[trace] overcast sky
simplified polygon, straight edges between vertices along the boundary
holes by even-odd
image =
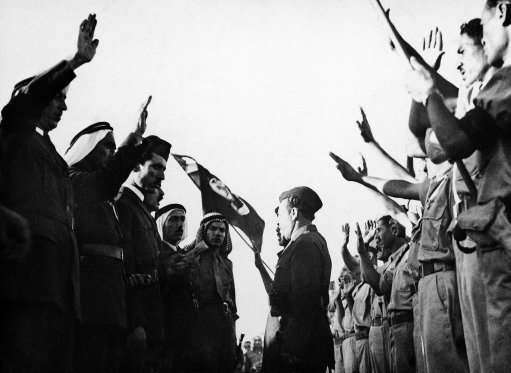
[[[114,126],[118,143],[135,127],[140,106],[149,94],[154,95],[149,110],[148,133],[162,136],[173,144],[173,152],[193,156],[251,204],[267,223],[262,256],[273,268],[276,262],[275,220],[273,213],[279,193],[293,186],[308,185],[317,191],[325,205],[317,215],[316,224],[328,242],[333,264],[332,276],[336,277],[341,266],[339,247],[341,224],[375,217],[385,212],[371,194],[343,180],[327,154],[331,150],[355,163],[359,162],[361,153],[366,153],[370,175],[386,177],[389,171],[360,139],[356,125],[360,104],[365,108],[376,137],[385,148],[400,161],[405,162],[407,144],[411,141],[407,126],[409,99],[403,85],[404,70],[400,60],[390,51],[369,0],[89,0],[85,1],[63,0],[0,0],[0,101],[5,105],[15,82],[47,68],[74,53],[78,26],[87,13],[97,13],[96,35],[100,42],[96,57],[92,63],[79,69],[68,93],[68,109],[52,138],[58,149],[63,152],[74,134],[87,125],[99,121],[108,121]],[[430,27],[439,26],[444,33],[446,56],[441,72],[456,83],[456,49],[460,23],[479,16],[483,4],[482,0],[383,0],[397,26],[412,44],[418,47],[422,36]],[[250,337],[263,333],[268,306],[267,299],[250,251],[237,237],[233,237],[234,250],[231,256],[234,266],[239,314],[237,330]],[[168,166],[164,184],[165,202],[181,202],[188,208],[190,239],[195,233],[202,214],[199,192],[172,158]]]

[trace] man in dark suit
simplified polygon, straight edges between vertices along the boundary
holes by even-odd
[[[94,39],[95,15],[90,15],[80,26],[76,53],[72,59],[60,63],[41,75],[24,80],[16,85],[10,101],[2,110],[2,119],[0,125],[0,204],[23,216],[28,222],[32,237],[32,243],[26,256],[19,262],[4,262],[0,271],[0,298],[2,314],[0,318],[0,342],[3,347],[0,353],[0,364],[3,370],[14,372],[26,371],[35,372],[68,372],[72,364],[73,339],[75,319],[80,316],[78,269],[78,258],[73,229],[72,192],[66,163],[57,152],[48,135],[57,125],[66,106],[66,88],[75,76],[74,70],[93,59],[99,41]]]
[[[309,187],[297,187],[281,194],[279,198],[280,203],[276,211],[278,218],[277,232],[281,235],[280,241],[287,243],[284,249],[280,252],[274,279],[269,290],[269,295],[272,320],[268,327],[272,328],[276,317],[280,317],[278,328],[274,338],[270,340],[266,339],[265,353],[263,355],[263,372],[270,373],[285,372],[324,373],[327,367],[333,368],[333,346],[326,309],[329,299],[328,291],[331,271],[331,261],[326,242],[312,223],[315,213],[323,206],[319,196]]]
[[[127,293],[127,306],[128,348],[126,362],[126,371],[141,372],[149,371],[157,366],[163,335],[163,325],[162,304],[158,274],[159,262],[158,257],[160,241],[155,221],[148,206],[144,201],[146,193],[159,187],[164,177],[164,173],[171,145],[163,140],[159,140],[147,149],[125,184],[122,189],[116,204],[124,240],[124,261],[128,284]]]

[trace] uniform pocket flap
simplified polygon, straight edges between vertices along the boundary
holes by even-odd
[[[499,210],[503,206],[500,200],[493,200],[488,203],[474,206],[462,212],[458,217],[457,221],[460,228],[464,230],[471,231],[484,232],[494,220]]]

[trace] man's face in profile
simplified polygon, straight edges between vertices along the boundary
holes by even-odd
[[[139,181],[138,183],[140,187],[145,188],[152,188],[161,186],[161,182],[165,179],[164,173],[166,169],[166,160],[161,156],[153,152],[152,158],[144,162],[144,164],[140,165],[137,171],[137,177]]]
[[[485,5],[481,17],[481,21],[483,28],[483,48],[488,60],[489,65],[500,68],[502,65],[504,56],[508,47],[509,40],[504,25],[503,15],[499,9],[499,5],[496,7],[490,8]],[[505,4],[502,6],[507,6],[509,10],[509,4]],[[506,16],[510,16],[508,13]]]
[[[40,119],[38,125],[44,132],[49,132],[56,128],[61,118],[64,111],[67,110],[67,106],[65,102],[66,96],[65,90],[57,94],[53,100],[51,100],[47,107],[43,111]]]
[[[487,59],[482,45],[479,44],[465,33],[460,36],[460,40],[458,50],[458,70],[466,87],[468,87],[483,77],[488,68]]]

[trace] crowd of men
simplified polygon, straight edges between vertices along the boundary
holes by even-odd
[[[186,208],[177,203],[159,207],[164,194],[161,189],[171,145],[157,136],[145,136],[149,98],[131,135],[117,148],[109,122],[99,122],[88,126],[74,136],[62,158],[47,134],[56,127],[66,109],[66,91],[79,67],[93,60],[99,41],[94,38],[97,17],[91,15],[81,23],[75,55],[44,72],[16,83],[10,101],[3,107],[0,125],[0,341],[0,371],[12,373],[23,372],[208,372],[323,373],[331,368],[339,372],[507,372],[511,364],[511,225],[507,208],[511,201],[511,142],[507,126],[511,124],[511,0],[486,0],[481,19],[474,19],[461,26],[458,69],[464,83],[454,104],[437,74],[443,56],[441,31],[434,29],[424,43],[424,54],[436,51],[428,62],[412,56],[408,87],[412,100],[409,126],[417,141],[420,157],[427,159],[428,169],[426,180],[416,180],[413,167],[402,167],[376,142],[364,113],[359,125],[363,139],[378,149],[404,177],[386,180],[368,176],[367,165],[357,170],[336,155],[331,154],[344,178],[361,184],[382,197],[394,213],[354,226],[358,256],[353,256],[348,249],[352,228],[345,223],[341,248],[344,265],[336,294],[329,294],[332,263],[326,241],[312,222],[324,203],[315,191],[303,185],[281,193],[275,212],[277,216],[278,262],[274,276],[270,275],[258,251],[253,254],[270,303],[264,340],[254,339],[254,349],[243,352],[236,340],[235,325],[237,314],[233,265],[228,257],[232,249],[228,220],[218,212],[205,213],[191,245],[179,246],[187,231]],[[420,202],[418,212],[395,203],[393,197]],[[414,224],[409,238],[402,223],[403,216]]]
[[[437,72],[442,60],[442,35],[436,28],[424,40],[424,54],[432,57],[426,66],[413,56],[410,60],[411,68],[407,88],[413,99],[409,124],[427,164],[427,177],[422,181],[415,178],[414,169],[399,165],[375,140],[364,111],[359,125],[363,139],[380,152],[401,176],[397,179],[384,179],[368,176],[366,164],[356,169],[335,154],[331,154],[344,178],[360,184],[378,194],[397,213],[393,216],[387,215],[366,223],[363,230],[356,224],[357,256],[353,258],[346,246],[350,238],[350,225],[343,226],[342,254],[344,266],[339,278],[339,291],[331,298],[332,328],[336,343],[336,372],[508,372],[511,366],[511,228],[508,207],[511,200],[510,157],[511,145],[508,128],[511,124],[511,71],[508,67],[511,63],[511,2],[504,0],[487,0],[481,18],[473,19],[461,26],[458,53],[459,60],[458,69],[464,84],[459,90],[455,106],[440,85]],[[404,228],[399,222],[405,213],[414,211],[400,207],[391,197],[419,201],[421,208],[419,219],[408,214],[413,227],[410,237],[406,236]]]

